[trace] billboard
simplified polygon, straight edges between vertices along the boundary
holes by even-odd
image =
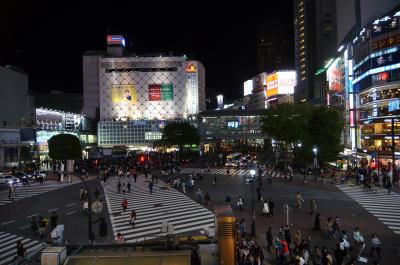
[[[248,80],[246,81],[245,81],[243,86],[244,96],[246,96],[252,94],[253,88],[253,82],[252,80]]]
[[[42,130],[47,130],[58,131],[67,130],[76,131],[85,130],[85,117],[81,115],[46,109],[38,108],[36,110],[36,123],[37,129]]]
[[[125,40],[123,36],[121,35],[107,35],[107,45],[120,45],[125,46]]]
[[[148,87],[148,95],[149,101],[173,101],[174,99],[174,93],[173,84],[171,83],[168,83],[164,84],[149,84]]]
[[[344,59],[342,56],[337,58],[328,66],[327,71],[327,78],[329,90],[335,92],[339,92],[343,90],[345,86],[345,64]]]
[[[266,87],[267,93],[267,98],[274,96],[276,96],[278,93],[278,72],[274,72],[274,73],[267,75],[266,81],[267,85],[267,89]]]
[[[266,92],[267,98],[279,95],[283,95],[292,94],[294,93],[294,88],[296,84],[296,75],[295,71],[279,71],[268,75],[266,79],[267,85]]]
[[[264,73],[262,73],[254,77],[253,78],[253,88],[254,92],[263,91],[265,88],[266,83],[265,82],[265,78],[266,74]]]
[[[110,91],[111,95],[111,101],[114,103],[119,103],[123,102],[128,103],[136,102],[137,100],[137,95],[135,87],[132,85],[111,85]]]

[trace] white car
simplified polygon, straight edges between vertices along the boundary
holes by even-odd
[[[20,183],[20,180],[17,178],[10,175],[0,175],[0,184],[6,184],[10,185],[12,184],[16,184]]]

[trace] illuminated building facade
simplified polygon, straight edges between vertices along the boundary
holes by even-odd
[[[375,153],[392,154],[392,145],[394,139],[395,151],[400,151],[400,52],[400,29],[399,25],[400,11],[396,10],[378,19],[374,20],[371,24],[367,25],[353,41],[354,48],[354,74],[353,87],[359,94],[357,100],[360,126],[358,142],[358,146],[369,153]]]
[[[337,45],[336,30],[336,0],[295,0],[294,3],[295,50],[295,64],[297,76],[297,87],[295,93],[295,103],[310,101],[314,99],[314,77],[318,66],[323,65],[325,60],[334,54]]]
[[[205,70],[203,65],[197,61],[190,60],[185,56],[177,56],[161,54],[149,54],[141,56],[128,53],[124,48],[125,39],[119,35],[107,36],[107,53],[87,53],[83,58],[84,66],[84,112],[89,116],[98,118],[98,143],[100,147],[111,147],[118,145],[143,147],[152,146],[151,142],[160,138],[162,124],[174,120],[184,120],[205,110]]]

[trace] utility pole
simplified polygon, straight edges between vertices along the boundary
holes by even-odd
[[[392,147],[392,180],[394,180],[395,176],[395,144],[395,131],[394,127],[395,125],[395,121],[394,117],[392,117],[391,122],[391,129]]]

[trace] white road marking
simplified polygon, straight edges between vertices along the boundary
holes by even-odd
[[[58,208],[56,208],[48,210],[48,212],[52,212],[58,210]]]
[[[21,227],[18,229],[22,230],[27,228],[31,226],[29,225]]]
[[[9,224],[15,222],[15,220],[7,222],[0,224],[3,225]]]
[[[74,203],[66,205],[66,207],[69,207],[75,205],[77,203]]]
[[[32,214],[34,215],[27,216],[26,219],[31,219],[29,218],[39,215],[37,214]]]
[[[75,213],[77,211],[73,211],[71,212],[65,214],[68,215]]]

